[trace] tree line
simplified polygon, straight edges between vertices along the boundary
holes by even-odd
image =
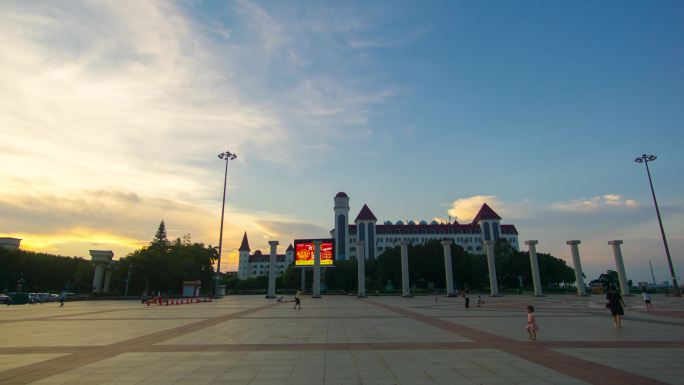
[[[410,285],[422,290],[442,289],[446,288],[446,280],[443,247],[440,241],[436,240],[422,244],[408,245],[409,277]],[[495,245],[495,257],[499,290],[526,288],[532,288],[531,266],[528,252],[517,251],[504,240],[498,240]],[[458,290],[486,290],[489,286],[488,268],[486,256],[467,253],[460,245],[451,245],[452,274]],[[387,250],[376,259],[366,261],[365,265],[367,290],[385,292],[391,286],[396,292],[401,290],[401,256],[399,246]],[[563,260],[544,253],[538,253],[539,266],[542,285],[547,289],[569,285],[575,281],[574,270]],[[330,291],[351,292],[357,291],[357,262],[353,259],[346,261],[335,261],[335,268],[326,268],[323,278],[324,283]],[[267,276],[242,280],[232,277],[223,280],[228,290],[236,293],[265,290],[267,286]],[[301,288],[301,269],[290,265],[282,276],[278,277],[276,284],[278,290],[293,291]],[[312,281],[312,269],[307,269],[305,279],[309,288]]]
[[[204,293],[213,288],[213,263],[217,260],[218,252],[216,248],[192,241],[189,235],[173,240],[168,239],[164,222],[162,220],[153,239],[148,245],[129,254],[112,265],[111,272],[110,294],[123,295],[128,285],[128,295],[154,294],[159,292],[171,295],[180,295],[183,280],[201,280]],[[90,293],[92,289],[94,267],[90,261],[79,257],[68,257],[22,250],[12,250],[0,248],[0,290],[7,292],[17,291],[17,282],[23,281],[23,292],[59,292],[63,290],[76,293]]]
[[[112,265],[110,293],[121,295],[127,291],[129,295],[150,295],[156,293],[179,295],[183,280],[201,280],[203,293],[213,292],[215,271],[213,265],[218,257],[218,250],[214,247],[191,241],[189,234],[174,240],[168,240],[165,223],[161,221],[154,237],[148,245],[132,252]],[[13,291],[18,280],[24,280],[24,291],[54,291],[91,292],[94,268],[89,260],[18,250],[0,249],[0,290]],[[409,268],[411,285],[419,289],[446,288],[444,268],[443,248],[439,240],[409,246]],[[498,240],[495,245],[495,254],[498,286],[502,290],[533,287],[528,252],[517,251],[504,240]],[[467,253],[460,245],[452,245],[451,250],[453,276],[457,289],[486,290],[489,285],[487,262],[486,256]],[[366,290],[385,292],[392,286],[397,292],[401,287],[400,247],[395,247],[387,250],[377,258],[366,262]],[[541,282],[545,288],[564,286],[575,282],[574,271],[563,260],[544,253],[538,253]],[[357,287],[357,264],[355,260],[335,261],[335,267],[326,269],[323,279],[329,291],[354,292]],[[267,275],[240,281],[235,275],[222,275],[221,282],[226,285],[227,293],[253,293],[267,290]],[[293,291],[300,288],[301,270],[290,265],[277,280],[277,291]],[[307,269],[307,288],[313,280],[311,269]]]

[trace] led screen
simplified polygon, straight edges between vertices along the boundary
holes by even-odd
[[[306,240],[295,240],[294,244],[295,250],[295,266],[314,266],[314,239],[308,239]],[[332,266],[334,262],[334,243],[333,239],[316,239],[322,241],[321,246],[321,251],[320,262],[321,266]]]

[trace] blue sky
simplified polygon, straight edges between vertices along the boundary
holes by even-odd
[[[581,239],[584,264],[590,279],[613,265],[608,239],[621,239],[630,279],[651,280],[645,269],[651,259],[659,282],[667,279],[666,265],[645,173],[632,159],[644,152],[659,155],[652,171],[677,271],[684,269],[684,206],[681,199],[683,162],[677,154],[684,140],[682,131],[684,91],[684,3],[671,1],[298,2],[197,2],[11,2],[0,4],[0,40],[5,48],[0,57],[0,135],[0,163],[13,166],[0,168],[0,234],[23,238],[25,247],[70,255],[86,255],[89,248],[112,248],[119,257],[148,242],[163,217],[174,236],[189,233],[198,241],[217,244],[223,167],[215,155],[227,148],[240,156],[230,167],[225,252],[233,269],[241,235],[247,230],[253,248],[265,249],[270,238],[286,244],[296,237],[325,236],[332,225],[332,198],[338,190],[349,193],[354,217],[366,202],[381,221],[454,217],[465,223],[471,220],[474,208],[486,201],[509,223],[517,225],[521,240],[540,239],[539,249],[570,261],[566,239]]]

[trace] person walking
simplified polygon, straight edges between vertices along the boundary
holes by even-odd
[[[63,291],[60,295],[59,299],[60,301],[60,307],[63,307],[64,305],[65,298],[66,294],[67,293]]]
[[[613,320],[613,325],[617,328],[622,329],[621,318],[624,314],[624,307],[626,307],[622,298],[620,294],[616,292],[611,288],[607,292],[606,298],[609,302],[605,306],[610,309]]]
[[[536,322],[534,314],[534,308],[531,304],[526,306],[527,312],[527,324],[525,328],[527,330],[530,340],[536,340],[537,334],[539,328]]]
[[[465,290],[463,293],[465,304],[465,308],[469,308],[469,302],[470,302],[468,290]]]
[[[301,303],[300,298],[301,292],[299,291],[297,291],[294,298],[295,302],[293,309],[295,309],[299,308],[300,311],[301,309]]]
[[[642,294],[643,295],[643,299],[645,303],[647,311],[648,310],[654,310],[654,308],[651,302],[652,301],[652,297],[651,296],[648,292],[644,290]]]

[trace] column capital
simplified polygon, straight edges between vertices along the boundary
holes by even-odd
[[[530,240],[523,242],[527,245],[535,245],[539,243],[539,241],[537,240]]]
[[[623,241],[621,240],[612,240],[607,242],[609,243],[607,244],[612,245],[618,245],[623,244]]]
[[[566,244],[571,245],[576,245],[581,244],[581,241],[579,240],[569,240],[571,241],[567,241]]]
[[[488,246],[491,244],[493,244],[493,241],[489,240],[483,240],[483,245]]]
[[[402,240],[398,241],[398,243],[400,246],[407,246],[409,243],[409,241],[405,240]]]
[[[312,243],[315,245],[319,245],[319,247],[322,243],[322,241],[320,240],[315,240]]]
[[[356,242],[355,240],[355,244],[359,246],[361,246],[365,245],[365,241],[361,240],[357,240]]]
[[[268,242],[270,246],[275,246],[279,245],[279,241],[275,240],[271,241]]]
[[[449,246],[453,244],[453,241],[451,240],[442,240],[441,243],[444,247],[445,246],[449,245]]]

